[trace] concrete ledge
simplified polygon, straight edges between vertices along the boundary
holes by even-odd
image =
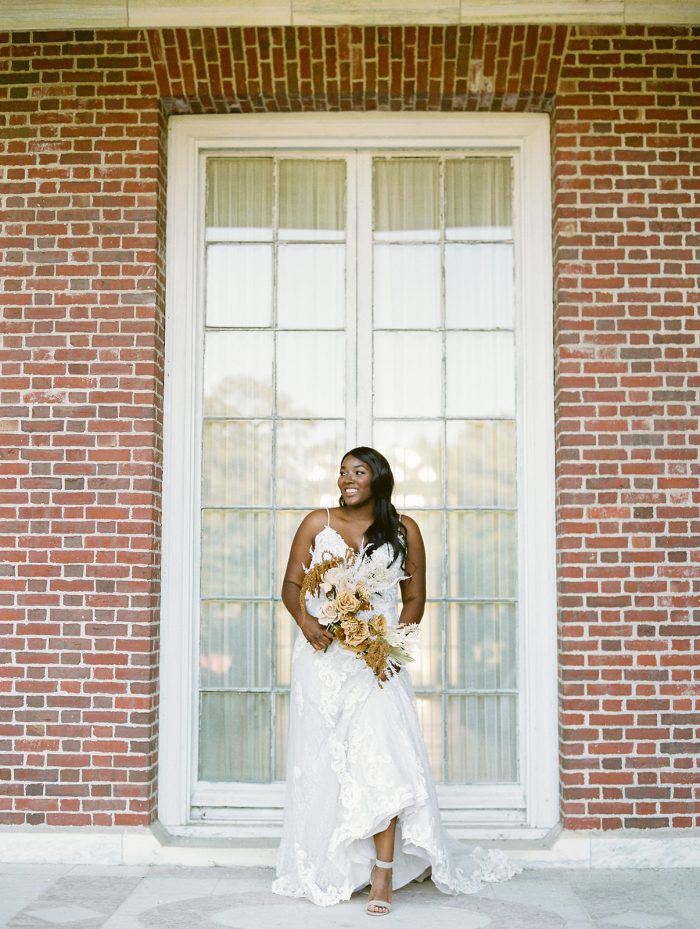
[[[533,23],[600,24],[698,24],[700,20],[700,0],[517,0],[342,0],[270,0],[254,3],[249,0],[208,0],[207,4],[194,0],[30,0],[4,0],[0,6],[0,30],[23,30],[111,28],[158,28],[224,26],[373,25],[432,25]]]
[[[156,822],[152,827],[115,829],[91,827],[73,828],[51,827],[0,827],[0,863],[20,863],[131,865],[234,866],[275,867],[278,842],[275,838],[232,838],[208,835],[171,836]],[[543,840],[486,840],[482,837],[473,842],[486,846],[497,846],[528,869],[555,868],[608,869],[613,868],[700,868],[700,830],[629,830],[625,832],[575,832],[555,829]]]

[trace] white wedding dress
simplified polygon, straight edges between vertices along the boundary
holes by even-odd
[[[376,852],[373,839],[398,814],[394,846],[393,889],[430,875],[437,888],[448,895],[478,891],[484,882],[506,880],[519,871],[502,852],[464,846],[446,832],[441,821],[437,797],[418,717],[410,675],[406,667],[379,687],[375,674],[356,655],[333,640],[327,651],[315,651],[298,629],[292,653],[291,697],[284,822],[272,892],[282,895],[305,898],[322,907],[348,900],[353,892],[367,886]],[[383,568],[395,582],[375,603],[392,625],[398,622],[398,582],[403,576],[400,557],[389,567],[392,551],[387,543],[368,555],[381,574]],[[316,536],[312,550],[312,565],[322,560],[324,551],[343,556],[347,544],[328,523]],[[317,617],[321,599],[307,595],[307,612]]]

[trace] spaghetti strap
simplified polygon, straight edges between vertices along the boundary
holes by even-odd
[[[329,509],[330,508],[326,507],[327,517],[327,526],[330,527],[330,514]]]

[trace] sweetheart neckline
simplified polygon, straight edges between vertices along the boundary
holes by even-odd
[[[356,556],[361,556],[366,548],[366,546],[362,546],[358,552],[353,546],[349,545],[342,535],[329,524],[326,524],[316,535],[314,539],[314,546],[319,536],[326,530],[330,530],[346,547],[351,549]]]

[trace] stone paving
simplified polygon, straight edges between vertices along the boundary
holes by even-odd
[[[272,868],[120,867],[116,866],[0,864],[0,929],[226,929],[344,929],[376,925],[364,911],[368,890],[358,891],[349,902],[321,909],[307,901],[281,897],[271,893]],[[394,908],[381,925],[399,925],[404,929],[630,929],[700,929],[700,871],[680,869],[656,870],[526,870],[506,883],[489,885],[469,896],[448,896],[439,892],[430,881],[412,883],[394,893]]]

